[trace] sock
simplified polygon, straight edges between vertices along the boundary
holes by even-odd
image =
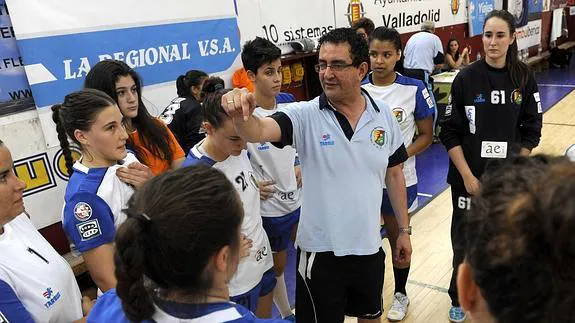
[[[289,303],[286,284],[285,281],[284,274],[280,275],[282,276],[277,276],[277,282],[273,292],[273,300],[275,305],[278,309],[280,313],[282,318],[284,318],[293,314]]]
[[[393,269],[394,273],[395,285],[395,293],[399,292],[405,295],[407,295],[406,290],[406,285],[410,267],[405,268],[401,269],[394,267]]]

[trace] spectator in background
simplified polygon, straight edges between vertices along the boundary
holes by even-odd
[[[459,47],[459,41],[455,38],[451,38],[448,42],[446,47],[445,58],[445,65],[448,70],[454,70],[459,69],[466,66],[470,64],[470,59],[471,47],[469,46],[465,47],[460,54]]]
[[[435,30],[435,25],[433,21],[427,21],[421,24],[421,31],[411,36],[405,47],[404,54],[404,68],[403,75],[423,81],[429,91],[435,107],[437,106],[433,92],[433,80],[431,76],[435,70],[440,69],[443,65],[444,61],[444,57],[442,45],[440,38],[434,34]],[[437,115],[437,111],[435,111],[434,128]]]
[[[416,78],[428,83],[427,78],[436,70],[441,68],[444,61],[444,57],[442,45],[440,38],[434,34],[435,30],[435,25],[433,21],[425,21],[421,27],[421,31],[411,36],[406,45],[404,54],[405,56],[404,65],[406,76]]]
[[[375,25],[371,19],[364,17],[358,20],[352,24],[351,28],[359,34],[362,35],[367,42],[371,34],[374,30],[375,29]]]
[[[199,110],[201,102],[204,84],[208,76],[205,72],[197,70],[190,70],[184,75],[180,75],[176,81],[176,85],[178,97],[171,102],[165,109],[159,117],[168,127],[175,136],[184,152],[188,152],[190,148],[205,137],[204,134],[199,134],[200,125],[201,121],[199,116],[200,112]]]

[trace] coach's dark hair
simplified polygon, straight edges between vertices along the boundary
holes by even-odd
[[[517,36],[515,39],[511,45],[510,45],[506,54],[506,61],[505,66],[509,71],[511,79],[514,85],[520,89],[523,89],[526,85],[531,73],[529,66],[518,59],[518,53]],[[516,30],[515,19],[513,15],[506,10],[493,10],[486,15],[484,22],[484,27],[488,20],[494,18],[498,18],[504,20],[508,26],[510,37],[514,34]]]
[[[350,44],[350,54],[353,66],[358,67],[364,62],[370,65],[369,56],[369,51],[367,42],[363,37],[350,28],[336,28],[321,37],[318,45],[321,49],[322,44],[328,43],[337,45],[340,44]]]
[[[375,28],[375,26],[374,22],[370,19],[366,17],[362,17],[352,24],[351,28],[355,31],[356,31],[362,27],[365,31],[368,37],[372,34]]]
[[[466,241],[465,252],[466,262],[471,266],[473,279],[479,287],[491,313],[498,322],[572,322],[575,315],[575,271],[575,234],[575,164],[563,157],[557,158],[539,156],[535,157],[515,157],[487,170],[483,178],[479,196],[473,199],[470,214],[466,217],[465,226]]]
[[[115,242],[115,273],[118,280],[117,293],[121,300],[125,314],[131,321],[138,322],[151,318],[154,313],[153,296],[155,290],[159,291],[160,297],[166,297],[172,291],[184,293],[187,298],[200,303],[207,297],[206,293],[213,285],[213,276],[209,266],[210,259],[225,246],[230,246],[232,251],[238,252],[240,227],[243,217],[243,209],[239,196],[230,181],[217,169],[205,166],[191,166],[168,172],[155,177],[148,182],[130,198],[126,211],[127,219],[118,229]]]
[[[190,70],[184,75],[179,75],[176,81],[177,94],[179,97],[188,98],[195,98],[193,94],[190,89],[191,87],[200,85],[203,79],[207,78],[209,76],[205,72],[198,70]]]
[[[217,90],[217,91],[213,93],[207,94],[202,103],[202,120],[211,124],[215,129],[220,128],[223,124],[223,122],[229,118],[228,116],[222,107],[221,103],[221,99],[224,94],[231,90],[228,89]]]
[[[52,114],[52,119],[56,126],[58,137],[63,154],[68,175],[72,175],[73,158],[68,137],[81,148],[82,146],[74,134],[75,130],[89,131],[101,111],[110,106],[116,106],[116,102],[108,95],[101,91],[93,89],[84,89],[66,95],[63,103],[51,106]]]
[[[135,83],[138,96],[138,112],[136,117],[132,119],[133,126],[138,132],[143,145],[154,155],[167,161],[171,164],[174,158],[170,145],[171,139],[167,128],[150,115],[142,99],[142,85],[140,76],[129,66],[125,62],[117,60],[104,60],[93,66],[87,75],[84,84],[85,88],[92,88],[100,90],[104,92],[114,99],[117,103],[118,99],[116,89],[116,83],[120,77],[131,76]],[[138,146],[129,137],[127,145],[135,150],[138,157],[145,163],[144,155]]]
[[[250,71],[256,74],[258,69],[263,65],[268,64],[276,60],[281,58],[281,50],[269,40],[261,37],[257,37],[253,40],[247,41],[243,46],[241,58],[242,60],[243,66],[246,71]]]

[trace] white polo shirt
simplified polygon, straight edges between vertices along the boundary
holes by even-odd
[[[433,72],[435,65],[433,60],[439,53],[443,53],[443,49],[441,41],[439,37],[433,33],[421,31],[415,34],[410,37],[405,47],[404,54],[404,68],[409,69],[420,69],[425,70],[431,74]]]
[[[4,233],[0,235],[0,322],[71,322],[82,318],[81,294],[71,268],[68,264],[40,234],[25,214],[21,214],[4,226]]]
[[[281,108],[281,112],[273,116],[282,129],[282,142],[273,144],[279,146],[292,144],[298,152],[305,184],[302,189],[303,202],[296,240],[298,247],[307,252],[325,252],[332,251],[336,256],[355,255],[370,255],[376,253],[382,245],[379,230],[381,201],[388,161],[393,166],[402,163],[407,157],[400,129],[390,110],[384,102],[373,100],[363,91],[366,102],[366,107],[354,131],[345,117],[331,107],[324,94],[310,101],[294,103]]]

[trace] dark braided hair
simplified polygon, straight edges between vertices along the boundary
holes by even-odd
[[[73,160],[72,153],[70,146],[69,138],[80,147],[82,146],[79,141],[74,137],[74,130],[88,131],[101,111],[108,107],[116,105],[115,101],[105,93],[101,91],[93,89],[85,89],[83,90],[71,93],[66,96],[62,104],[57,104],[52,106],[52,119],[56,125],[56,129],[65,160],[66,168],[70,177],[72,174]]]
[[[243,217],[243,208],[239,196],[231,183],[221,171],[207,166],[191,166],[168,172],[153,178],[132,196],[125,211],[128,217],[118,230],[116,237],[115,269],[118,281],[117,294],[121,298],[125,314],[131,321],[138,322],[153,317],[154,311],[152,289],[159,288],[160,296],[175,290],[200,303],[206,296],[206,292],[212,287],[213,277],[208,265],[211,258],[225,246],[229,246],[237,258],[232,255],[231,263],[239,261],[239,244],[240,228]]]

